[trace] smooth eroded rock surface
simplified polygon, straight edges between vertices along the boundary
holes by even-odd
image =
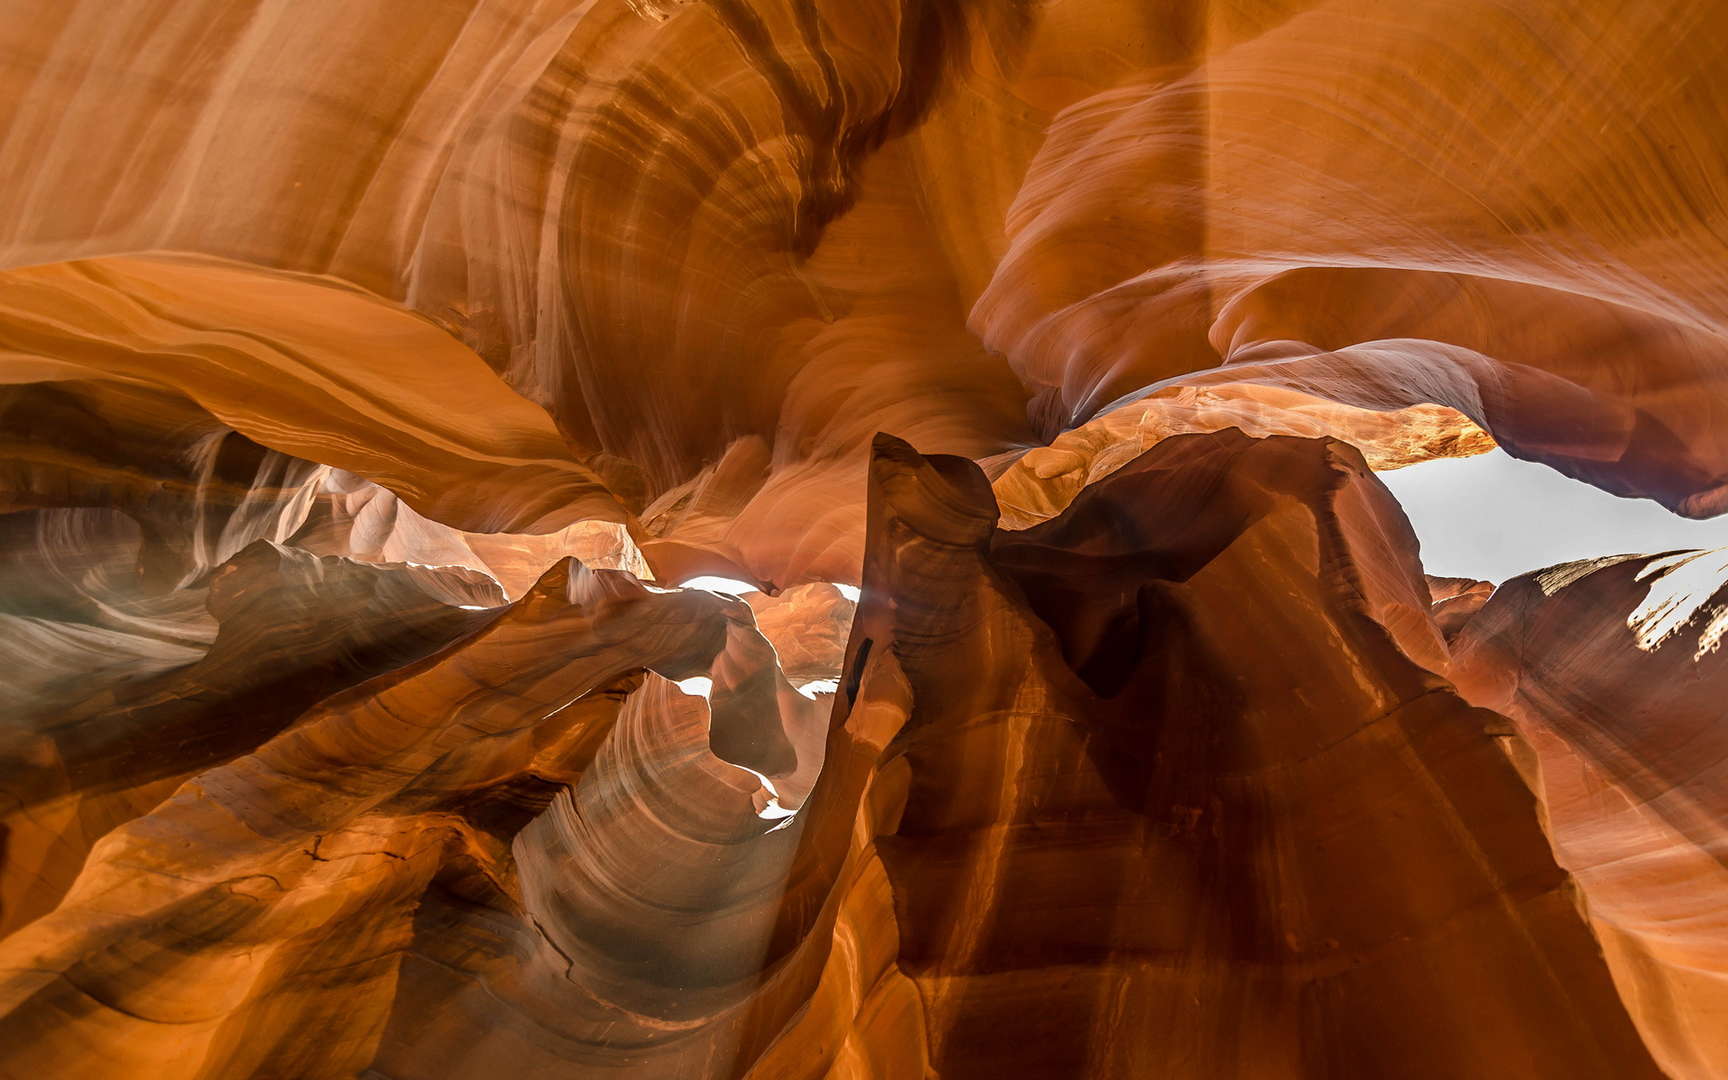
[[[1425,575],[1409,522],[1374,472],[1498,448],[1613,492],[1705,518],[1728,508],[1727,13],[1714,0],[105,0],[12,0],[0,32],[0,1076],[739,1079],[1728,1076],[1728,809],[1722,552],[1617,553],[1499,583]]]

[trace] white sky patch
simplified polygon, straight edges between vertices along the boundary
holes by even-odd
[[[1728,546],[1728,516],[1704,521],[1683,518],[1650,500],[1621,498],[1567,477],[1544,465],[1518,460],[1497,449],[1487,454],[1461,459],[1443,459],[1377,474],[1402,504],[1421,543],[1421,555],[1426,573],[1501,582],[1518,574],[1573,561],[1611,555]]]
[[[831,583],[846,599],[856,603],[861,599],[861,589],[857,586],[835,582]]]
[[[681,588],[699,589],[737,596],[760,591],[757,586],[741,580],[708,575],[688,579],[680,584]]]
[[[698,676],[676,681],[672,684],[682,693],[691,696],[706,698],[710,696],[713,685],[712,678],[705,676]]]

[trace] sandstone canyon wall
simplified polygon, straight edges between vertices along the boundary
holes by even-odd
[[[1694,518],[1728,510],[1728,9],[1703,0],[0,0],[0,1077],[1246,1078],[1728,1076],[1728,561],[1721,552],[1612,553],[1497,584],[1427,576],[1409,523],[1374,471],[1495,448]],[[742,596],[681,584],[706,574],[756,585]]]

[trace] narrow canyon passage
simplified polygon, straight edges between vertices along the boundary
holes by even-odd
[[[1728,174],[1728,10],[1709,0],[245,0],[0,0],[0,1078],[815,1080],[1728,1077]]]

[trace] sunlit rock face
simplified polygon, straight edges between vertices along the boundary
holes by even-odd
[[[1728,869],[1722,859],[1728,847],[1728,728],[1722,723],[1728,671],[1717,652],[1728,614],[1728,553],[1720,551],[1613,558],[1555,568],[1506,583],[1465,625],[1455,644],[1454,678],[1462,692],[1512,719],[1523,744],[1557,858],[1584,891],[1589,914],[1621,991],[1658,1059],[1673,1075],[1712,1076],[1728,1074]]]
[[[1728,508],[1728,235],[1722,228],[1728,20],[1717,2],[1060,0],[256,0],[18,0],[0,18],[0,988],[0,1075],[36,1077],[1269,1077],[1728,1076],[1728,766],[1723,553],[1616,553],[1494,584],[1425,574],[1415,535],[1375,471],[1495,448],[1695,518]]]

